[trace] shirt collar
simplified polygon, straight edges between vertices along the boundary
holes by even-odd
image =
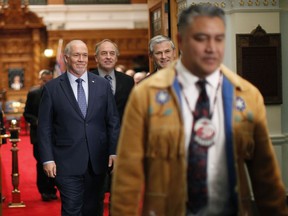
[[[109,73],[108,74],[99,68],[98,69],[99,74],[102,78],[103,77],[106,75],[110,75],[112,78],[112,80],[115,80],[115,74],[114,69]]]
[[[70,82],[71,83],[75,82],[76,78],[77,79],[79,78],[77,77],[68,71],[67,74],[68,78]],[[88,82],[88,75],[86,70],[85,74],[84,72],[80,78],[86,83]]]
[[[182,63],[180,59],[177,62],[175,67],[178,74],[180,76],[181,82],[184,88],[187,88],[191,83],[195,83],[200,79],[189,71]],[[208,84],[212,86],[213,88],[217,88],[218,84],[219,84],[220,72],[220,68],[219,68],[211,74],[205,78]]]

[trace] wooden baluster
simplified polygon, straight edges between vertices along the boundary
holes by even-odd
[[[16,120],[12,120],[11,123],[11,125],[9,129],[10,133],[10,141],[12,144],[11,153],[12,151],[12,183],[13,187],[12,194],[12,203],[11,201],[8,205],[9,208],[23,207],[27,207],[26,206],[22,200],[21,202],[21,196],[19,188],[19,178],[18,159],[18,150],[17,144],[20,140],[19,137],[19,133],[20,129],[17,125],[17,121]]]

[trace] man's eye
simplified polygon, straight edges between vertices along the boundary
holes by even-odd
[[[216,37],[216,41],[220,42],[224,41],[225,37],[223,36],[218,36],[220,37]]]
[[[82,56],[82,58],[88,58],[88,54],[87,53],[83,54],[82,54],[76,53],[78,54],[73,54],[72,57],[74,58],[78,58]]]
[[[207,37],[203,36],[198,36],[194,38],[196,41],[205,41]]]

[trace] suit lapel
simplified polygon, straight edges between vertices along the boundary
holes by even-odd
[[[86,117],[87,119],[92,112],[92,108],[94,107],[94,104],[96,100],[96,94],[97,92],[95,87],[98,85],[96,85],[97,81],[96,78],[91,76],[91,75],[88,71],[88,93],[89,91],[88,100],[88,107]]]
[[[93,73],[99,76],[99,72],[97,68],[94,72],[93,70]]]
[[[118,75],[118,72],[115,71],[114,73],[115,73],[116,84],[115,97],[117,97],[119,93],[121,96],[121,92],[123,87],[123,82],[121,80],[121,76]]]
[[[67,73],[66,71],[62,76],[60,80],[61,80],[60,83],[62,89],[68,100],[77,113],[83,117],[84,118],[74,94],[68,78]]]

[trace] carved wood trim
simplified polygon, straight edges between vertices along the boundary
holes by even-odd
[[[7,4],[2,3],[2,4],[0,8],[0,29],[17,29],[34,28],[38,28],[45,27],[42,18],[38,17],[34,12],[29,11],[28,6],[27,4],[22,5],[21,0],[8,1],[10,2]]]
[[[267,34],[265,30],[260,26],[259,26],[250,33],[252,34],[237,34],[236,37],[237,65],[237,72],[246,79],[252,83],[259,89],[263,96],[265,104],[282,104],[282,88],[281,55],[281,38],[279,33],[271,34]]]
[[[7,100],[15,99],[19,101],[25,102],[27,92],[30,88],[38,83],[38,77],[37,75],[42,65],[42,54],[47,45],[47,39],[46,28],[41,18],[40,18],[33,12],[29,11],[27,0],[22,4],[22,0],[15,0],[4,3],[1,0],[0,15],[0,78],[1,76],[0,85],[0,89],[4,89],[7,90]],[[24,75],[24,86],[19,90],[14,90],[9,87],[9,76],[8,71],[12,69],[23,69]]]

